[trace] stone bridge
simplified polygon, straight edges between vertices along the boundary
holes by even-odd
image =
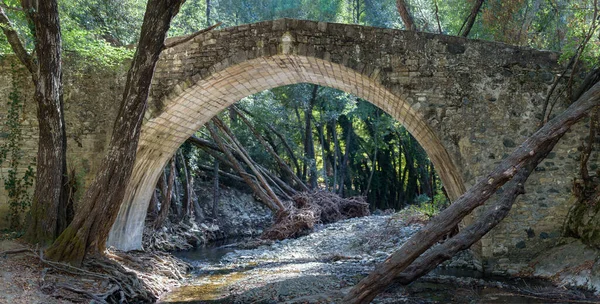
[[[148,204],[161,170],[182,143],[215,115],[242,98],[260,91],[280,86],[306,82],[334,88],[353,94],[376,105],[400,121],[419,142],[432,160],[451,198],[455,199],[510,152],[537,128],[546,94],[562,68],[557,62],[558,54],[496,43],[443,35],[359,26],[284,19],[228,28],[204,34],[164,52],[157,66],[145,122],[142,129],[135,166],[118,218],[111,232],[108,245],[127,250],[141,248],[142,232]],[[529,193],[522,197],[507,220],[480,242],[476,251],[491,264],[483,266],[496,271],[510,270],[502,267],[502,259],[525,263],[530,256],[549,246],[558,235],[569,206],[571,178],[576,175],[579,137],[571,131],[525,185]],[[553,111],[560,111],[564,106],[559,102]],[[582,130],[585,126],[581,124],[575,127]]]

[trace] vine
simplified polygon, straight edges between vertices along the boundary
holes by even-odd
[[[0,177],[3,181],[8,198],[9,210],[7,217],[9,224],[9,228],[14,231],[20,231],[23,227],[22,215],[29,207],[31,203],[31,196],[28,190],[33,185],[34,177],[33,163],[29,164],[25,172],[20,173],[20,165],[24,155],[21,146],[22,139],[21,120],[21,114],[23,107],[21,95],[18,88],[17,77],[13,77],[12,82],[12,91],[9,93],[8,110],[4,126],[6,130],[4,141],[0,147],[0,168],[7,162],[7,169],[3,169]],[[13,75],[16,75],[16,69],[13,63],[12,67]]]

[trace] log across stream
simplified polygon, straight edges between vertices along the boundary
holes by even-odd
[[[340,303],[345,292],[388,256],[396,248],[420,228],[420,224],[406,225],[399,215],[387,215],[349,219],[337,223],[317,227],[315,232],[297,239],[278,241],[251,249],[240,249],[238,245],[248,244],[235,239],[231,243],[175,254],[197,266],[194,274],[185,285],[162,297],[161,303]],[[436,269],[433,273],[406,287],[395,286],[377,298],[373,303],[548,303],[564,301],[586,303],[595,303],[588,293],[554,287],[551,283],[541,280],[483,276],[470,265],[468,256],[464,254],[445,266],[461,265],[463,268],[445,267]]]

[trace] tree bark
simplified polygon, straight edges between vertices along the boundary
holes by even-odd
[[[425,227],[415,234],[398,250],[389,257],[370,274],[353,287],[344,299],[344,303],[368,303],[372,300],[406,270],[417,258],[449,232],[467,215],[476,208],[484,204],[497,189],[513,178],[516,173],[522,170],[539,158],[539,154],[552,149],[556,143],[568,130],[575,123],[585,116],[592,108],[600,103],[600,83],[596,83],[592,88],[583,95],[565,111],[547,123],[530,137],[507,158],[500,163],[486,178],[479,181],[457,200],[437,216],[435,221],[429,222]]]
[[[467,249],[472,245],[479,240],[507,216],[514,202],[519,195],[524,194],[524,184],[536,165],[531,165],[520,170],[506,187],[506,191],[502,195],[498,202],[488,208],[484,215],[478,218],[476,222],[463,229],[450,239],[428,251],[416,260],[399,275],[395,282],[400,284],[407,285],[436,268],[440,264],[453,256],[460,251]],[[550,151],[546,149],[544,156]]]
[[[310,101],[307,108],[305,112],[305,136],[304,140],[305,156],[305,163],[308,163],[308,183],[311,189],[315,189],[317,186],[317,176],[314,141],[312,134],[312,128],[311,124],[312,120],[312,111],[317,97],[318,89],[318,85],[313,85],[313,88]]]
[[[124,196],[127,184],[131,175],[148,96],[155,66],[161,52],[164,48],[164,42],[172,19],[178,12],[185,0],[149,0],[143,22],[138,46],[128,73],[123,98],[113,129],[111,140],[100,170],[84,195],[81,206],[72,222],[46,252],[46,256],[50,259],[80,265],[87,254],[97,255],[104,252],[109,232],[115,220]]]
[[[163,198],[159,213],[156,219],[153,224],[153,227],[156,229],[162,227],[165,221],[168,217],[169,211],[171,206],[176,172],[175,167],[175,160],[173,156],[169,163],[169,174],[168,181],[166,187],[163,182],[162,188],[163,194]]]
[[[190,182],[190,176],[186,162],[186,159],[180,149],[178,154],[181,166],[181,170],[183,171],[184,182],[183,187],[184,188],[182,202],[183,218],[191,217],[193,209],[192,198],[192,190]]]
[[[484,0],[476,0],[469,15],[463,24],[464,28],[461,27],[460,34],[460,36],[464,37],[468,36],[474,24],[478,14],[484,2]]]
[[[36,181],[30,212],[30,220],[26,236],[28,242],[49,245],[67,226],[68,181],[66,159],[66,135],[63,108],[61,41],[60,25],[57,1],[53,0],[36,2],[35,9],[30,1],[21,1],[21,5],[34,35],[36,60],[28,53],[2,7],[0,7],[0,26],[16,56],[31,74],[35,89],[34,98],[38,106],[39,143],[38,144]]]
[[[263,188],[267,193],[273,203],[276,205],[277,209],[284,210],[285,208],[278,197],[273,191],[264,177],[256,167],[250,159],[249,153],[247,153],[231,131],[219,118],[215,116],[212,120],[218,128],[222,130],[232,143],[234,148],[238,150],[237,154],[241,156],[242,159],[254,174],[259,181]]]
[[[404,0],[396,0],[396,6],[398,11],[405,26],[405,29],[409,31],[416,31],[416,26],[413,18],[409,11],[407,6]]]
[[[219,162],[216,158],[214,162],[213,193],[212,215],[215,221],[218,220],[218,212],[219,190]]]
[[[282,171],[287,173],[294,181],[303,191],[309,191],[308,187],[304,184],[300,178],[297,177],[293,171],[279,156],[265,140],[256,129],[244,115],[234,106],[231,108],[246,125],[267,151],[277,162]]]
[[[234,169],[244,180],[248,186],[250,186],[256,196],[260,198],[267,207],[274,211],[278,211],[278,208],[272,200],[270,196],[266,194],[264,190],[255,182],[254,182],[250,176],[242,167],[231,152],[225,145],[220,138],[215,128],[208,124],[206,126],[210,133],[213,138],[227,157],[232,165]]]

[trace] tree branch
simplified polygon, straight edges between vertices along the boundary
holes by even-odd
[[[12,23],[4,11],[5,5],[0,4],[0,27],[4,33],[13,51],[18,58],[21,62],[34,77],[36,77],[36,69],[33,62],[32,57],[27,51],[24,46],[12,24]]]
[[[196,32],[186,37],[176,41],[166,44],[165,43],[164,49],[168,49],[184,43],[189,41],[198,36],[202,34],[210,31],[216,28],[222,24],[222,22],[219,22],[209,27]]]
[[[5,3],[4,2],[0,2],[0,8],[7,9],[5,10],[20,11],[25,11],[21,8],[17,7],[9,6]]]
[[[460,32],[462,32],[461,36],[463,37],[467,37],[471,30],[482,5],[483,5],[484,0],[477,0],[474,4],[471,11],[469,15],[463,24],[463,28],[466,24],[466,29],[465,27],[464,32],[462,26]]]
[[[404,23],[406,30],[410,31],[414,31],[416,30],[416,26],[413,18],[409,11],[407,6],[404,0],[396,0],[396,5],[398,12],[400,15]]]

